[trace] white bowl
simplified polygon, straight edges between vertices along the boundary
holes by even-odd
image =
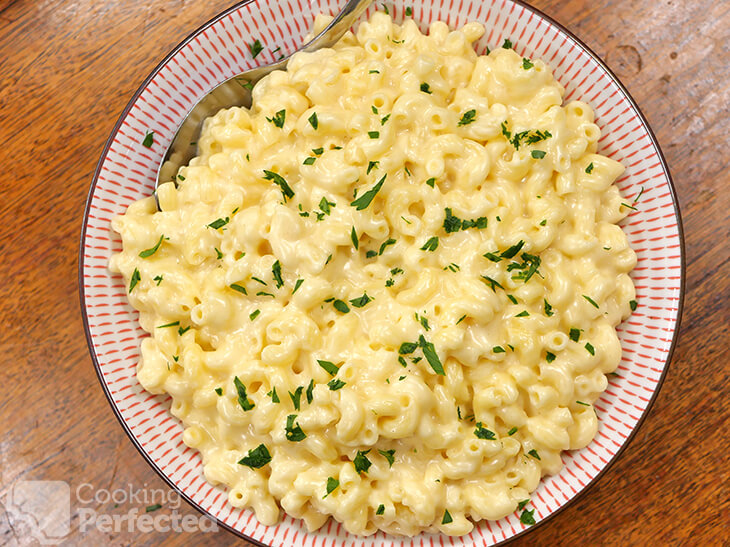
[[[235,5],[199,29],[174,49],[143,83],[120,117],[104,149],[90,189],[80,244],[79,276],[82,310],[91,355],[105,394],[130,439],[153,468],[193,506],[216,519],[220,525],[241,536],[270,546],[282,544],[344,546],[496,545],[530,529],[521,523],[516,513],[497,521],[481,521],[470,534],[457,538],[427,534],[409,538],[395,538],[380,532],[366,538],[353,537],[332,519],[318,531],[309,534],[301,521],[287,517],[275,526],[259,525],[251,511],[231,507],[223,487],[213,487],[204,480],[200,455],[182,443],[182,425],[169,414],[170,397],[147,394],[135,378],[140,341],[147,334],[138,326],[138,314],[127,302],[122,277],[110,273],[106,265],[111,254],[121,250],[120,238],[110,228],[110,221],[134,201],[152,194],[157,167],[176,129],[186,112],[215,85],[250,67],[274,61],[281,54],[296,50],[317,12],[335,13],[343,0],[281,0],[266,2],[262,0]],[[498,47],[509,37],[519,55],[543,58],[566,89],[566,99],[580,99],[592,105],[603,134],[598,151],[623,163],[628,168],[617,184],[629,202],[644,188],[637,209],[622,224],[639,259],[632,276],[637,290],[638,309],[618,329],[624,353],[617,377],[611,378],[607,390],[595,404],[600,424],[596,438],[585,449],[563,453],[564,468],[557,476],[545,477],[531,499],[539,525],[577,497],[619,456],[642,422],[661,386],[677,337],[684,287],[683,237],[676,196],[664,158],[648,124],[625,88],[594,53],[564,28],[528,5],[510,0],[386,0],[390,12],[400,22],[408,5],[424,32],[432,20],[445,20],[453,29],[473,20],[485,24],[487,32],[477,45],[477,51]],[[254,61],[246,45],[259,38],[265,49]],[[151,149],[141,145],[146,133],[155,131],[155,142]]]

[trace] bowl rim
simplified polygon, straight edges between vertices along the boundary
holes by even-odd
[[[651,397],[638,421],[616,452],[593,478],[575,495],[537,523],[495,544],[494,547],[505,545],[541,526],[583,497],[603,476],[613,465],[627,448],[648,416],[663,386],[679,338],[686,288],[686,256],[684,234],[678,197],[668,164],[657,139],[644,114],[628,90],[616,75],[598,55],[582,40],[562,24],[540,10],[521,0],[508,0],[550,23],[573,40],[604,70],[606,74],[619,89],[636,113],[658,155],[664,173],[667,179],[674,211],[679,240],[680,266],[680,278],[676,320],[664,367]],[[180,42],[159,62],[138,87],[118,118],[105,144],[96,166],[86,201],[79,242],[78,281],[80,307],[88,349],[98,378],[108,403],[127,436],[146,462],[172,490],[178,493],[189,505],[227,531],[260,547],[272,547],[249,536],[218,519],[183,492],[156,464],[139,443],[116,406],[104,378],[94,349],[85,302],[84,275],[84,245],[91,204],[102,166],[107,157],[114,138],[131,109],[152,80],[177,53],[201,33],[225,17],[255,0],[242,0],[216,15],[193,31]]]

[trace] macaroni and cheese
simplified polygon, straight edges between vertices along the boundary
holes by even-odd
[[[122,236],[123,251],[111,258],[110,269],[122,273],[142,327],[152,336],[143,339],[137,377],[146,391],[171,395],[171,412],[184,423],[184,444],[201,452],[206,480],[227,486],[231,505],[252,508],[262,524],[277,523],[282,510],[316,530],[331,516],[355,534],[440,532],[462,536],[481,519],[498,519],[519,510],[524,523],[533,518],[527,501],[543,476],[561,470],[561,451],[585,447],[599,426],[593,406],[622,355],[615,328],[636,306],[630,273],[637,259],[618,223],[629,211],[614,183],[624,167],[596,152],[600,131],[587,104],[576,100],[562,105],[564,90],[543,61],[519,57],[508,44],[481,56],[472,47],[485,29],[475,22],[451,32],[444,22],[434,22],[425,36],[411,19],[398,26],[386,13],[376,13],[332,48],[292,56],[286,71],[273,72],[253,88],[253,107],[225,109],[206,121],[199,142],[200,154],[158,190],[160,212],[152,196],[134,203],[112,225]]]

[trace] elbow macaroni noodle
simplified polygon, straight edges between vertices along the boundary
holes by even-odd
[[[561,451],[586,447],[598,429],[592,402],[601,395],[622,354],[615,326],[628,315],[635,292],[629,274],[637,259],[618,223],[628,212],[614,183],[624,167],[595,151],[600,133],[588,104],[577,101],[562,105],[563,90],[544,61],[524,59],[505,47],[479,57],[471,46],[485,31],[475,22],[454,31],[436,21],[425,36],[410,19],[400,26],[380,12],[330,49],[295,54],[285,71],[273,72],[254,87],[252,108],[225,109],[206,121],[199,143],[200,154],[159,189],[159,213],[152,196],[134,203],[112,225],[122,235],[123,251],[111,258],[110,268],[124,275],[142,327],[152,335],[143,342],[137,377],[146,391],[172,395],[172,413],[184,423],[184,444],[201,451],[206,480],[228,486],[231,505],[252,508],[263,524],[275,524],[283,511],[316,529],[332,516],[354,534],[440,532],[458,536],[469,532],[477,520],[502,518],[536,489],[542,474],[559,472]]]

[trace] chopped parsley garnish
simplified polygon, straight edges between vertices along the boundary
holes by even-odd
[[[367,174],[369,174],[373,168],[374,168],[378,167],[379,163],[379,161],[369,161],[368,167],[366,173]]]
[[[229,287],[234,290],[243,294],[246,295],[248,294],[246,288],[240,284],[234,283],[229,286]]]
[[[353,461],[356,472],[361,473],[367,473],[372,464],[366,455],[371,451],[369,450],[365,451],[358,451],[354,460]]]
[[[261,40],[256,39],[252,44],[248,45],[251,54],[253,59],[254,59],[263,51],[263,47],[260,41]]]
[[[333,202],[329,202],[326,198],[327,197],[322,197],[322,198],[319,203],[319,206],[323,213],[327,215],[331,215],[331,208],[336,206],[337,205]]]
[[[267,396],[271,396],[272,402],[277,404],[280,403],[280,399],[277,393],[275,385],[267,394]]]
[[[238,251],[235,255],[235,260],[239,260],[244,257],[246,253],[244,252]]]
[[[373,250],[368,250],[366,253],[366,258],[372,258],[379,255],[378,254],[377,251]]]
[[[445,218],[443,224],[443,228],[447,233],[451,233],[472,228],[483,229],[487,227],[488,221],[486,217],[480,217],[476,219],[467,219],[463,220],[458,217],[453,215],[451,208],[445,208]]]
[[[217,259],[222,259],[224,255],[223,254],[217,247],[214,247],[214,251],[215,249]]]
[[[528,525],[534,525],[536,522],[534,518],[534,513],[535,509],[529,511],[525,509],[520,515],[520,520],[523,524]]]
[[[304,281],[304,279],[299,278],[295,283],[295,285],[293,291],[292,290],[292,295],[296,293],[303,283]]]
[[[406,342],[402,343],[399,349],[399,354],[404,355],[412,353],[418,348],[418,343],[417,343]]]
[[[512,49],[513,45],[513,44],[510,39],[505,39],[503,43],[502,48],[507,49]]]
[[[547,221],[548,220],[544,219],[538,224],[541,226],[546,226]]]
[[[154,131],[148,131],[150,132],[146,132],[145,136],[141,144],[147,148],[151,148],[154,142]]]
[[[380,134],[379,131],[368,131],[368,135],[370,139],[375,139],[379,138]]]
[[[318,129],[318,117],[316,112],[313,112],[311,116],[308,119],[308,121],[315,131],[316,130]]]
[[[408,16],[412,16],[413,12],[412,7],[408,6],[410,7],[406,7],[405,11],[405,15]]]
[[[523,69],[528,70],[534,66],[534,64],[531,60],[527,58],[523,58],[523,62],[522,63]]]
[[[634,311],[637,309],[638,304],[636,300],[632,300],[629,302],[630,308],[633,312]]]
[[[219,388],[215,388],[214,390],[218,396],[221,396],[222,394],[222,388],[218,387]]]
[[[580,401],[576,400],[576,403],[584,406],[590,406],[590,404]]]
[[[304,160],[303,165],[313,165],[315,162],[317,158],[315,157],[308,157]]]
[[[358,198],[353,201],[350,205],[356,207],[357,210],[362,210],[368,207],[377,193],[379,192],[387,176],[387,174],[381,178],[373,188],[364,193]]]
[[[266,176],[262,177],[266,180],[271,180],[280,187],[285,201],[289,198],[294,197],[294,192],[288,184],[286,180],[280,175],[274,172],[266,170],[262,170]]]
[[[158,287],[163,280],[163,276],[161,275],[159,275],[153,278],[153,280],[157,282],[156,284]]]
[[[286,117],[286,110],[279,110],[272,118],[266,117],[266,120],[274,124],[276,127],[281,128],[284,126]]]
[[[388,450],[378,450],[378,451],[388,462],[389,463],[389,467],[392,467],[394,460],[395,449],[390,449]],[[400,377],[403,378],[405,377]]]
[[[388,121],[391,115],[392,114],[387,114],[386,116],[382,117],[380,121],[382,127],[387,121]],[[407,171],[407,168],[406,169]]]
[[[445,375],[444,369],[435,349],[433,343],[426,341],[423,335],[419,335],[418,343],[431,367],[437,375]]]
[[[626,207],[635,211],[639,210],[637,208],[633,206],[622,202],[621,205],[621,206]]]
[[[527,453],[531,456],[541,461],[541,459],[536,449],[532,449]]]
[[[581,333],[581,329],[573,328],[571,328],[569,332],[569,337],[571,341],[577,342],[579,341]]]
[[[141,279],[141,278],[139,270],[135,267],[135,268],[130,279],[129,292],[130,294],[134,288]]]
[[[267,284],[266,282],[259,278],[254,276],[252,276],[251,279],[261,284],[266,286]]]
[[[339,486],[340,482],[336,479],[332,477],[328,477],[326,485],[326,493],[323,497],[323,499],[325,498],[333,492]]]
[[[146,258],[154,254],[159,248],[164,238],[164,234],[160,236],[160,237],[156,244],[151,248],[140,252],[139,255],[142,258]]]
[[[432,236],[420,249],[420,250],[425,251],[434,251],[438,248],[439,242],[439,238],[436,236]]]
[[[285,435],[287,440],[291,442],[299,442],[306,438],[306,435],[301,428],[299,424],[294,423],[297,417],[295,413],[287,416],[286,431]]]
[[[322,360],[317,360],[318,364],[327,372],[334,377],[338,373],[339,369],[334,363],[328,361]]]
[[[430,86],[429,84],[425,82],[420,84],[420,91],[421,91],[428,94],[432,94],[432,91],[430,90]]]
[[[288,392],[294,406],[295,410],[300,410],[301,396],[303,390],[303,386],[298,386],[294,393]]]
[[[256,310],[250,314],[249,315],[250,320],[253,321],[260,315],[261,311],[258,309]]]
[[[457,325],[461,322],[466,318],[466,315],[464,315],[459,318],[459,319],[456,323]]]
[[[547,351],[546,354],[546,361],[549,363],[553,362],[555,360],[556,356],[551,352]]]
[[[209,227],[215,229],[219,229],[224,226],[230,222],[230,218],[228,217],[224,217],[226,218],[219,218],[207,225],[207,227]]]
[[[383,515],[385,510],[385,506],[382,504],[380,504],[377,509],[375,513],[375,515]]]
[[[305,391],[308,404],[310,404],[313,402],[313,398],[314,380],[310,378],[310,382],[308,385],[306,392]]]
[[[378,70],[370,70],[369,73],[371,74],[375,73],[379,74],[381,72]]]
[[[530,315],[528,311],[527,313],[527,310],[524,310],[521,312],[514,316],[517,317],[526,317]]]
[[[179,336],[181,336],[191,328],[190,326],[186,327],[179,326],[178,331]]]
[[[526,284],[532,276],[536,273],[539,275],[538,269],[541,263],[541,260],[539,256],[528,254],[530,253],[521,253],[522,263],[514,262],[508,265],[507,270],[508,272],[514,270],[519,270],[519,273],[512,276],[513,279],[518,280],[523,280]]]
[[[503,347],[499,346],[494,346],[493,349],[493,353],[497,354],[500,353],[505,353],[506,350]]]
[[[501,257],[493,253],[488,252],[483,255],[483,256],[489,260],[496,263],[500,262],[502,259]]]
[[[554,312],[552,307],[546,299],[544,299],[544,310],[546,317],[550,317],[554,315]]]
[[[591,298],[589,296],[583,295],[582,295],[584,299],[585,299],[593,306],[597,309],[599,309],[599,305]]]
[[[496,287],[497,287],[504,290],[504,287],[491,277],[485,275],[481,275],[480,277],[485,280],[492,290],[496,293]]]
[[[481,422],[477,422],[476,427],[474,433],[477,438],[487,440],[495,440],[496,438],[495,433],[483,427],[483,425]]]
[[[175,326],[179,326],[180,324],[179,320],[172,322],[155,327],[158,328],[166,328]]]
[[[237,390],[238,398],[238,402],[241,407],[244,411],[249,411],[255,407],[254,403],[248,399],[246,389],[244,385],[237,376],[234,376],[234,384]]]
[[[349,300],[350,304],[355,307],[358,308],[362,308],[372,300],[365,292],[362,296],[354,299]]]
[[[378,108],[374,105],[372,105],[371,108],[372,112],[377,115],[379,112]]]
[[[594,164],[591,162],[585,169],[585,173],[589,174],[593,171],[594,167]]]
[[[378,255],[382,255],[385,250],[388,246],[396,244],[396,240],[392,238],[389,238],[389,239],[382,243],[379,249]]]
[[[340,389],[346,385],[346,383],[336,378],[327,383],[327,385],[331,391],[336,391]]]
[[[508,248],[508,249],[501,253],[500,257],[509,259],[514,257],[519,251],[525,243],[525,241],[521,239],[518,243]]]
[[[359,239],[355,228],[353,225],[351,232],[350,237],[351,235],[351,240],[355,249],[358,250],[359,248]]]
[[[632,203],[637,203],[643,194],[645,189],[644,186],[642,186],[638,195],[634,199]]]
[[[507,297],[513,304],[517,304],[518,302],[516,298],[512,295],[510,294],[506,294]]]
[[[475,121],[476,115],[476,110],[472,109],[463,114],[457,125],[458,126],[462,126],[470,124]]]
[[[312,152],[315,156],[319,156],[323,154],[324,150],[321,146],[320,148],[310,150],[312,151]]]
[[[264,444],[260,444],[257,448],[248,451],[248,455],[239,460],[238,464],[244,465],[254,469],[258,469],[271,462],[272,458],[267,448]]]
[[[584,347],[592,356],[595,355],[595,348],[588,342],[587,342]]]
[[[419,321],[426,331],[430,331],[430,327],[428,321],[428,320],[425,316],[421,316],[420,317],[418,313],[415,313],[415,317],[417,321]]]
[[[545,151],[536,150],[532,150],[531,154],[532,158],[537,159],[542,159],[545,157],[546,153]]]
[[[446,509],[443,516],[441,525],[442,524],[448,524],[453,522],[453,519],[451,515],[448,510],[449,509]]]
[[[426,184],[433,188],[434,188],[435,182],[436,179],[432,177],[433,178],[429,178],[426,182]]]
[[[517,427],[513,427],[507,432],[508,436],[511,436],[515,434],[518,430],[518,428]]]
[[[342,313],[347,313],[350,311],[349,307],[344,301],[337,299],[333,300],[333,305],[335,309]]]

